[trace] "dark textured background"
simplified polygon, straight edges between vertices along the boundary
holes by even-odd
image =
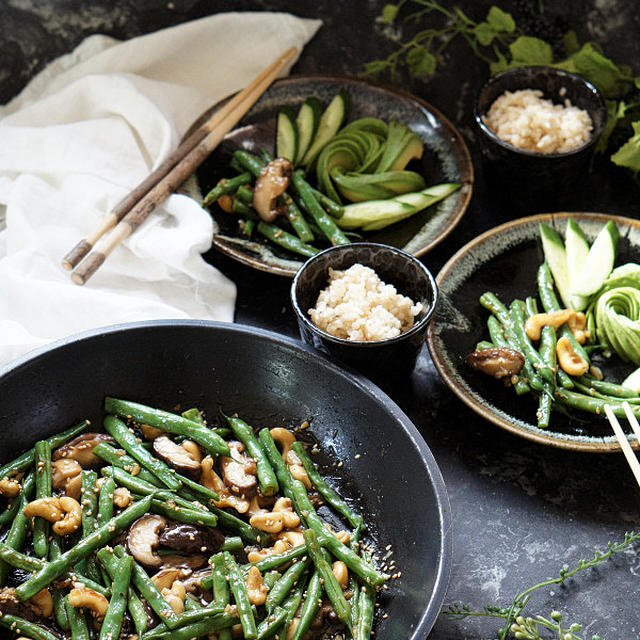
[[[459,402],[441,382],[425,349],[410,382],[387,390],[415,422],[438,460],[449,490],[454,521],[454,562],[447,602],[507,605],[515,592],[556,574],[565,562],[571,566],[639,525],[639,495],[622,455],[579,454],[547,448],[519,439],[481,420]],[[384,2],[359,0],[160,1],[156,0],[0,0],[0,104],[12,98],[48,61],[71,50],[88,34],[101,33],[124,39],[223,10],[281,10],[324,20],[323,28],[305,50],[293,74],[333,73],[357,74],[365,62],[391,52],[402,31],[384,28],[376,19]],[[437,249],[423,258],[435,274],[451,254],[479,233],[508,219],[540,211],[537,198],[506,200],[500,189],[487,189],[478,155],[471,108],[474,95],[488,73],[486,66],[471,56],[463,44],[450,48],[434,80],[412,80],[402,73],[394,82],[425,99],[446,114],[462,132],[470,148],[476,170],[476,185],[471,205],[457,229]],[[640,637],[640,561],[636,550],[630,550],[597,569],[588,571],[564,587],[545,587],[534,596],[530,613],[548,615],[552,607],[564,610],[566,620],[584,623],[583,638],[598,631],[603,638],[628,640]],[[548,9],[565,16],[582,41],[595,38],[612,58],[633,65],[635,74],[640,74],[637,52],[640,18],[636,2],[620,0],[569,0],[544,3]],[[297,335],[288,299],[289,280],[255,272],[213,252],[206,257],[239,285],[236,321]],[[603,211],[638,217],[640,190],[626,173],[601,160],[567,201],[553,201],[551,210]],[[496,621],[477,618],[460,621],[442,615],[429,638],[455,640],[495,636]],[[455,3],[476,19],[482,19],[491,3],[484,0],[461,0]],[[500,6],[517,9],[523,2],[505,1]]]

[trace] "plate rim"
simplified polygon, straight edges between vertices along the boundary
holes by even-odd
[[[465,385],[459,383],[451,373],[445,363],[437,344],[434,326],[436,314],[428,327],[426,340],[430,355],[439,374],[449,389],[463,402],[477,414],[491,423],[511,433],[537,443],[566,450],[595,453],[612,453],[621,452],[621,446],[612,434],[611,441],[601,438],[579,439],[568,434],[563,438],[553,436],[541,429],[531,430],[503,418],[489,408],[494,405],[480,403]],[[471,251],[507,230],[532,224],[538,222],[549,222],[570,217],[605,222],[612,219],[617,224],[632,227],[640,233],[640,220],[616,214],[610,214],[599,212],[569,211],[557,211],[559,212],[540,213],[511,220],[491,228],[471,240],[452,255],[440,270],[436,277],[436,282],[442,295],[441,283],[447,278],[461,259]],[[640,443],[635,440],[630,440],[631,447],[640,448]]]
[[[389,84],[347,75],[315,74],[311,75],[292,75],[276,79],[270,87],[302,82],[317,81],[341,83],[349,83],[366,86],[387,92],[416,103],[434,115],[441,124],[445,126],[457,142],[457,146],[464,162],[461,166],[463,175],[461,192],[462,196],[446,224],[425,246],[412,253],[416,258],[426,254],[443,241],[457,226],[468,208],[472,196],[475,179],[474,167],[469,149],[461,133],[442,112],[424,99],[401,88]],[[232,243],[227,241],[225,234],[213,233],[212,243],[220,252],[245,265],[271,274],[293,278],[299,268],[287,268],[280,265],[267,263],[236,248]],[[225,98],[211,107],[208,112],[214,111],[225,103],[230,98]]]

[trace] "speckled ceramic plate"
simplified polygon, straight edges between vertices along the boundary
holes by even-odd
[[[473,178],[473,169],[468,150],[460,134],[440,112],[416,97],[398,90],[380,87],[362,80],[332,77],[291,77],[274,83],[197,172],[200,193],[206,193],[220,178],[234,174],[229,168],[229,156],[237,147],[256,152],[262,146],[273,151],[275,132],[275,114],[280,106],[287,105],[297,109],[308,96],[315,96],[326,106],[341,87],[347,89],[351,99],[349,120],[367,116],[401,120],[419,134],[424,142],[425,150],[421,162],[414,161],[410,168],[422,172],[428,185],[446,181],[461,182],[462,188],[443,201],[408,219],[377,232],[365,234],[368,241],[386,243],[418,256],[427,252],[451,232],[462,216],[471,197]],[[211,210],[215,221],[214,244],[220,251],[245,264],[272,273],[293,277],[304,260],[257,237],[248,240],[239,233],[237,216],[225,213],[214,205]]]
[[[607,220],[612,219],[618,225],[621,235],[616,265],[631,261],[640,261],[640,221],[602,214],[562,213],[537,215],[512,221],[488,231],[463,247],[446,263],[436,278],[440,294],[439,304],[428,332],[427,342],[434,362],[444,381],[458,397],[481,416],[507,430],[542,444],[569,449],[596,452],[618,451],[620,448],[605,418],[577,411],[567,415],[554,410],[549,428],[543,430],[536,427],[537,400],[532,396],[518,396],[498,381],[467,366],[464,359],[480,340],[489,339],[486,324],[488,313],[479,303],[480,294],[491,290],[507,305],[514,299],[537,295],[536,272],[543,259],[537,224],[542,221],[554,227],[564,236],[567,218],[572,217],[577,220],[591,242]],[[608,380],[621,381],[634,367],[612,359],[608,361],[596,361]]]

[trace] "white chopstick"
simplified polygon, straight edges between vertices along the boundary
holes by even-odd
[[[604,407],[605,412],[630,467],[639,486],[640,486],[640,464],[632,448],[626,435],[622,429],[618,420],[610,406],[607,403]],[[625,401],[622,405],[624,409],[626,416],[637,439],[640,443],[640,425],[632,411],[629,403]]]

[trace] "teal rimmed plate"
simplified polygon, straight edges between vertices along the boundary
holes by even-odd
[[[427,337],[428,347],[435,365],[444,381],[459,398],[483,418],[513,433],[542,444],[573,450],[596,452],[620,451],[620,447],[605,417],[576,411],[567,415],[554,410],[549,429],[539,429],[536,424],[537,400],[532,396],[517,396],[513,390],[505,387],[497,380],[470,368],[465,362],[466,355],[473,351],[477,342],[488,339],[486,324],[488,313],[478,302],[481,293],[492,290],[507,305],[515,298],[523,299],[531,295],[537,296],[536,272],[543,259],[538,227],[539,222],[550,224],[563,236],[568,217],[575,218],[592,242],[607,220],[615,220],[621,235],[616,265],[640,260],[640,220],[598,213],[562,213],[541,214],[512,221],[487,231],[460,249],[444,266],[436,278],[440,296]],[[626,365],[615,358],[608,360],[602,359],[597,362],[608,380],[620,382],[635,366]],[[639,445],[632,435],[632,445]]]
[[[363,80],[337,77],[294,77],[276,81],[265,93],[196,173],[200,194],[206,193],[221,178],[235,174],[229,167],[230,154],[237,148],[258,152],[261,146],[273,151],[275,132],[275,116],[279,106],[288,105],[296,110],[308,96],[316,96],[325,106],[341,88],[349,92],[351,103],[348,119],[352,120],[366,116],[374,116],[386,120],[399,119],[418,132],[424,143],[423,159],[409,167],[424,174],[427,185],[443,182],[461,182],[463,187],[443,201],[406,220],[379,231],[362,235],[364,240],[392,245],[416,256],[426,253],[447,236],[459,222],[467,207],[472,193],[473,168],[468,150],[460,134],[444,115],[421,99],[397,89],[379,86]],[[303,262],[303,258],[287,252],[256,236],[249,241],[239,232],[237,216],[225,213],[215,204],[211,209],[214,220],[214,246],[223,253],[251,267],[279,275],[293,277]]]

